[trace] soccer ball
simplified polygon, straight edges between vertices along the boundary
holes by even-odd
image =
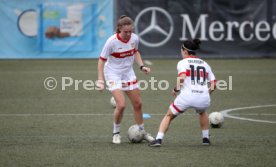
[[[143,138],[144,138],[144,134],[142,130],[140,129],[138,125],[132,125],[128,130],[128,138],[131,143],[138,143],[142,142]]]
[[[209,121],[212,128],[218,128],[222,127],[224,120],[224,119],[223,115],[219,112],[212,112],[209,116]]]
[[[116,106],[116,102],[114,97],[112,96],[110,100],[110,103],[113,108],[117,107]]]

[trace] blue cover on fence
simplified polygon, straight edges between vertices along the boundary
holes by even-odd
[[[113,0],[103,0],[99,1],[95,0],[70,0],[50,0],[46,1],[40,0],[16,0],[12,1],[4,0],[0,5],[0,18],[4,24],[0,24],[0,59],[27,58],[97,58],[105,42],[110,35],[113,34]]]

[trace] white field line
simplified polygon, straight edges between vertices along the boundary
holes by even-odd
[[[59,74],[63,74],[63,73],[67,74],[86,73],[91,74],[95,74],[98,72],[94,70],[78,70],[78,69],[73,71],[71,70],[53,71],[49,69],[48,69],[44,71],[38,70],[27,70],[23,71],[4,70],[0,71],[0,75],[2,72],[2,74],[25,73],[36,74],[47,73],[52,72],[50,73],[54,75]],[[223,70],[221,71],[217,71],[214,73],[219,74],[253,74],[251,75],[260,74],[275,74],[276,72],[276,70],[271,70],[269,71],[265,70],[261,71],[255,70]],[[154,74],[156,73],[159,74],[174,74],[177,72],[174,70],[158,70],[153,72],[151,73]]]
[[[22,114],[0,114],[0,117],[14,117],[12,116],[19,117],[26,117],[43,116],[111,116],[114,114],[112,113],[108,114],[98,113],[81,113],[83,114],[77,113],[65,113],[49,114],[35,114],[29,113],[26,113]],[[162,114],[149,114],[151,115],[162,116],[166,114],[164,113]],[[133,114],[123,114],[126,116],[133,116]],[[190,115],[192,115],[191,113]]]
[[[102,135],[96,134],[92,135],[36,135],[6,135],[0,136],[0,139],[4,140],[8,140],[10,143],[10,140],[15,139],[17,140],[18,138],[21,142],[24,138],[30,139],[28,138],[39,139],[54,139],[54,140],[63,138],[68,139],[79,139],[83,138],[84,139],[88,139],[91,143],[90,139],[94,139],[105,138],[105,139],[110,138],[111,135],[107,135],[101,134]],[[276,136],[273,134],[269,135],[242,135],[244,136],[237,135],[239,136],[231,135],[223,135],[218,137],[221,139],[226,139],[231,138],[231,140],[234,139],[250,139],[248,140],[256,139],[260,139],[262,140],[264,138],[272,139],[276,138]],[[194,140],[199,135],[185,135],[185,139],[189,139]],[[169,136],[165,138],[170,138],[172,139],[176,137],[183,138],[183,135],[178,135],[174,136]],[[98,143],[103,142],[101,143],[106,143],[106,141],[102,141],[102,140]],[[128,142],[127,138],[126,140],[125,138],[123,142]]]
[[[262,105],[254,106],[244,107],[236,108],[228,109],[220,111],[224,116],[224,117],[236,119],[241,120],[251,121],[255,122],[270,123],[276,123],[275,121],[271,121],[261,120],[248,118],[240,117],[227,114],[233,111],[245,110],[250,109],[262,108],[271,107],[276,107],[276,105],[274,104],[271,105]]]
[[[14,114],[0,114],[0,117],[34,117],[41,116],[39,117],[48,116],[111,116],[114,114],[112,113],[108,114],[100,113],[59,113],[53,114],[55,113],[49,114],[38,114],[28,113],[20,114],[16,113]],[[224,112],[227,110],[219,111],[223,113],[225,117],[233,118],[233,115],[238,116],[276,116],[276,113],[274,114],[263,113],[259,114],[232,114],[231,116],[225,116],[225,115]],[[163,116],[166,114],[164,113],[159,113],[161,114],[153,113],[148,115],[157,116]],[[182,115],[195,116],[198,114],[185,113]],[[133,116],[133,114],[123,114],[126,116]],[[231,109],[226,109],[229,110]],[[230,110],[233,111],[235,110]]]

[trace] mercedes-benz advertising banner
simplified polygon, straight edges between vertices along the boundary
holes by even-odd
[[[185,40],[193,38],[199,38],[202,42],[201,49],[198,54],[208,57],[225,58],[260,57],[276,57],[276,10],[276,1],[272,0],[198,0],[117,0],[117,18],[124,14],[129,16],[135,20],[135,32],[140,36],[140,44],[139,49],[146,57],[166,57],[170,58],[179,56],[181,43]]]

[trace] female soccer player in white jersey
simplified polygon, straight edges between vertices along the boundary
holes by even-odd
[[[142,104],[140,94],[138,87],[137,80],[133,68],[133,62],[136,61],[142,71],[146,74],[150,73],[150,68],[144,66],[140,53],[138,51],[138,46],[139,40],[136,34],[132,33],[133,27],[133,20],[125,15],[120,17],[117,23],[117,32],[108,39],[105,44],[98,61],[98,80],[97,85],[100,91],[104,90],[105,87],[104,82],[104,77],[108,88],[111,92],[116,102],[116,107],[114,111],[113,122],[113,134],[112,143],[117,144],[121,143],[120,129],[120,125],[123,117],[123,114],[126,104],[124,93],[127,95],[131,102],[133,107],[135,120],[136,123],[144,133],[144,139],[150,142],[154,140],[154,138],[145,132],[144,128],[142,108]]]
[[[196,39],[192,41],[189,40],[184,42],[181,48],[182,60],[178,62],[177,69],[178,73],[177,84],[172,93],[175,97],[180,90],[180,94],[176,98],[171,104],[168,111],[164,117],[160,124],[158,133],[155,140],[148,145],[150,146],[157,147],[161,145],[164,135],[167,131],[172,120],[180,114],[185,112],[188,108],[194,108],[199,115],[200,124],[202,131],[203,145],[210,145],[209,134],[209,125],[208,114],[206,111],[210,104],[210,94],[214,91],[215,87],[215,77],[210,67],[206,62],[195,55],[195,51],[199,48],[200,40]]]

